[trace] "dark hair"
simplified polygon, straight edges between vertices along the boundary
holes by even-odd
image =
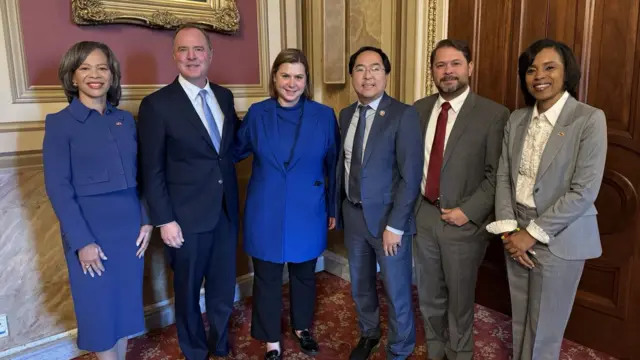
[[[471,51],[467,42],[463,40],[449,39],[443,39],[437,43],[435,47],[432,51],[430,55],[430,66],[433,67],[436,53],[439,49],[446,48],[453,48],[463,53],[464,56],[468,63],[470,63],[472,59],[471,56]]]
[[[389,74],[391,71],[391,65],[388,56],[384,52],[384,51],[379,48],[370,46],[363,46],[353,54],[350,57],[348,66],[349,68],[349,73],[351,76],[354,66],[355,66],[355,62],[358,56],[364,52],[369,51],[376,52],[381,57],[383,65],[385,69],[385,74]]]
[[[79,96],[78,87],[74,85],[73,78],[75,72],[92,52],[97,49],[101,50],[105,55],[107,59],[107,64],[110,70],[112,77],[112,83],[107,93],[107,101],[114,106],[118,106],[121,96],[121,75],[119,63],[111,49],[105,43],[90,41],[83,41],[75,44],[68,50],[62,58],[58,71],[58,77],[61,83],[69,104],[75,98]]]
[[[172,43],[175,47],[175,40],[179,32],[186,29],[196,29],[200,31],[203,35],[205,38],[208,45],[210,51],[213,51],[210,37],[208,33],[201,27],[195,24],[190,23],[186,23],[181,25],[175,30],[172,41]]]
[[[519,56],[518,65],[518,71],[520,83],[520,87],[524,97],[526,106],[533,106],[537,100],[529,93],[526,82],[526,74],[529,67],[533,62],[538,53],[544,49],[548,48],[552,48],[556,50],[562,59],[564,67],[564,89],[575,98],[577,98],[577,91],[581,76],[580,68],[574,55],[571,49],[564,43],[549,39],[541,39],[532,44]]]
[[[289,63],[293,64],[298,63],[302,64],[305,70],[306,82],[303,95],[308,99],[312,99],[312,91],[311,87],[308,62],[306,57],[301,50],[293,48],[289,48],[281,51],[277,56],[272,66],[270,74],[271,74],[268,87],[269,93],[272,98],[277,98],[278,94],[274,84],[274,78],[279,69],[282,64]]]

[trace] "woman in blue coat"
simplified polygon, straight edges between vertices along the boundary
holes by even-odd
[[[252,257],[254,269],[252,337],[268,343],[265,359],[280,359],[282,292],[282,273],[284,264],[288,263],[291,294],[291,313],[292,329],[300,344],[302,352],[313,355],[320,351],[310,332],[315,302],[315,269],[317,258],[326,248],[328,230],[335,228],[334,195],[336,190],[335,175],[339,143],[337,123],[333,109],[311,100],[308,62],[304,54],[298,49],[285,49],[277,56],[272,67],[269,87],[271,98],[252,105],[243,120],[237,136],[237,158],[243,159],[253,154],[252,172],[249,184],[244,215],[244,249]]]
[[[145,330],[142,298],[143,258],[152,228],[148,223],[145,212],[138,195],[136,178],[137,146],[136,126],[131,113],[116,108],[121,94],[119,65],[113,53],[105,44],[94,42],[81,42],[76,44],[64,55],[59,68],[59,77],[69,102],[68,106],[59,112],[46,116],[43,149],[43,160],[46,191],[60,224],[78,330],[78,348],[96,353],[100,360],[125,359],[128,336]]]

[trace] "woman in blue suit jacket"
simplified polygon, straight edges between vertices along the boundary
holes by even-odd
[[[116,108],[121,94],[119,65],[113,53],[105,44],[94,42],[82,42],[75,44],[64,56],[59,67],[59,77],[70,104],[60,112],[46,116],[43,149],[43,160],[46,191],[60,224],[78,330],[78,345],[80,349],[97,352],[99,360],[125,359],[128,336],[145,330],[142,297],[143,255],[147,247],[152,227],[148,223],[144,209],[138,196],[136,179],[137,147],[136,126],[132,114]]]
[[[238,132],[236,157],[241,160],[253,154],[252,176],[249,183],[244,216],[244,249],[253,258],[254,271],[252,337],[267,342],[266,359],[280,359],[282,292],[282,274],[284,263],[288,263],[291,294],[291,315],[292,327],[303,352],[313,355],[319,351],[317,344],[310,334],[315,298],[315,267],[317,258],[326,249],[327,231],[335,227],[334,201],[335,189],[335,175],[339,137],[334,110],[311,100],[307,58],[299,49],[285,49],[277,56],[272,67],[270,89],[271,98],[252,105],[246,115]]]

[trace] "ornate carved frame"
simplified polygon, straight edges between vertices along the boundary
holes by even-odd
[[[202,0],[198,1],[190,0],[71,0],[73,19],[74,23],[82,25],[124,23],[131,23],[158,28],[173,29],[184,23],[195,23],[212,30],[224,33],[233,33],[238,30],[240,17],[235,0]]]

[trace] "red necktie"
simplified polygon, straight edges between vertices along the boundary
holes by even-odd
[[[434,202],[439,198],[439,190],[441,170],[443,161],[445,139],[448,116],[448,111],[451,107],[450,102],[444,102],[441,107],[440,115],[438,115],[434,139],[431,147],[425,190],[425,196],[429,201]]]

